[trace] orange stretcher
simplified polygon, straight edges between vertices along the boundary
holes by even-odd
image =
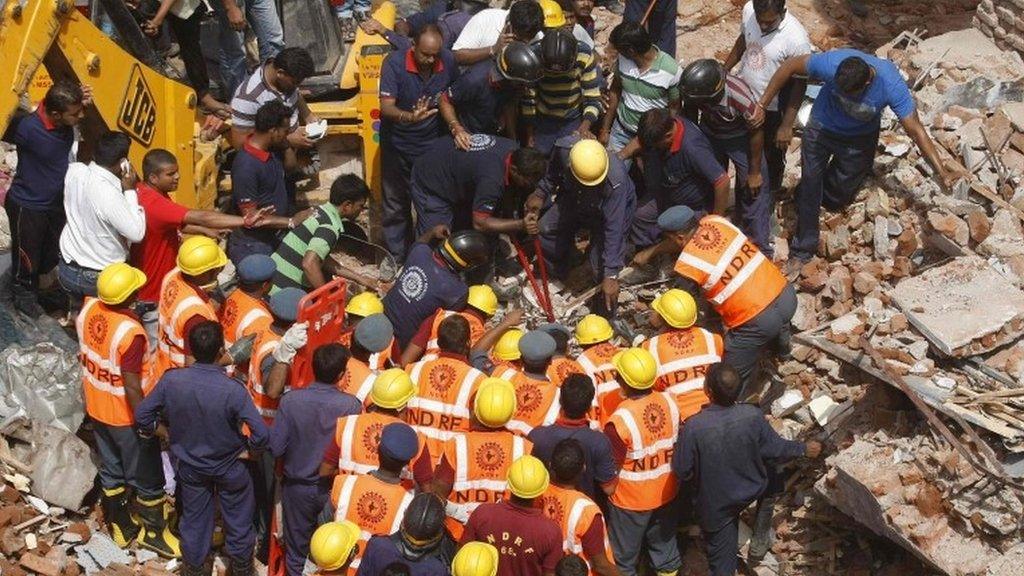
[[[300,301],[297,322],[308,322],[308,339],[306,345],[297,354],[291,369],[289,386],[293,389],[306,387],[313,381],[312,362],[313,352],[321,345],[338,342],[343,326],[347,284],[344,279],[338,278],[304,296]]]

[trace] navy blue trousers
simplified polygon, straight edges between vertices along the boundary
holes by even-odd
[[[664,52],[676,60],[676,21],[678,13],[678,0],[656,0],[656,3],[650,14],[646,23],[646,28],[655,44]],[[649,0],[625,0],[623,20],[639,23],[643,18],[649,4]]]
[[[219,503],[223,525],[226,533],[225,550],[230,557],[240,559],[252,558],[255,541],[253,518],[255,503],[251,478],[242,461],[235,461],[221,475],[207,475],[180,461],[178,467],[178,482],[182,513],[180,524],[180,538],[183,561],[192,566],[202,566],[210,551],[215,517],[214,497]]]
[[[411,214],[410,179],[412,164],[415,159],[385,146],[381,151],[382,156],[381,169],[382,201],[382,229],[386,248],[399,263],[403,262],[408,249],[414,241],[412,218]]]
[[[309,553],[309,546],[312,535],[317,525],[317,517],[329,499],[329,487],[324,485],[315,485],[295,483],[284,480],[282,488],[282,506],[284,525],[284,539],[286,548],[285,559],[287,576],[301,576],[306,559]]]
[[[770,177],[766,158],[763,153],[761,162],[763,181],[762,186],[756,195],[752,194],[747,184],[750,163],[749,152],[750,140],[747,135],[725,139],[709,138],[719,163],[727,168],[730,160],[735,169],[736,177],[734,188],[736,201],[733,221],[758,247],[769,259],[773,254],[771,239],[770,221],[774,205],[773,195],[770,189]]]

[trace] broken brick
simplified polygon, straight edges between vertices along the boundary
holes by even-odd
[[[928,221],[932,228],[938,233],[962,246],[966,246],[970,237],[969,229],[967,223],[961,219],[951,214],[946,214],[934,211],[928,211]]]
[[[60,576],[61,570],[60,565],[55,561],[51,559],[45,558],[34,553],[29,553],[22,556],[19,562],[22,567],[31,572],[45,576]]]
[[[971,240],[977,243],[983,242],[989,235],[991,231],[991,222],[983,210],[976,210],[967,214],[967,221]]]
[[[92,535],[91,531],[85,523],[81,522],[74,522],[67,527],[65,531],[68,532],[72,532],[79,535],[82,543],[87,543],[90,539]]]
[[[853,279],[853,287],[856,292],[863,295],[868,294],[875,290],[878,287],[879,283],[878,279],[870,274],[865,272],[858,272]]]

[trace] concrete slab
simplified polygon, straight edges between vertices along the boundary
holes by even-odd
[[[966,357],[989,351],[1018,339],[1024,329],[1024,293],[985,261],[975,256],[965,256],[953,260],[945,265],[930,269],[918,276],[905,279],[887,293],[912,324],[934,344],[937,349],[947,356]]]

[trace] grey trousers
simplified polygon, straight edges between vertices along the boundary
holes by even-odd
[[[606,514],[606,524],[617,567],[623,576],[635,576],[638,572],[641,551],[645,545],[650,556],[652,565],[657,573],[677,571],[682,565],[680,553],[676,536],[678,515],[677,501],[674,501],[652,511],[640,512],[622,509],[609,502]]]
[[[164,477],[159,442],[156,438],[142,439],[131,426],[109,426],[94,420],[94,437],[100,461],[99,473],[101,485],[108,490],[128,485],[134,487],[137,497],[148,500],[156,499],[164,495]]]
[[[790,323],[797,306],[796,294],[792,284],[787,284],[785,288],[775,300],[759,314],[740,326],[727,330],[724,340],[724,351],[723,362],[730,365],[737,370],[743,382],[740,398],[745,398],[750,391],[749,387],[753,381],[760,357],[771,346],[782,340],[788,341],[790,334]]]

